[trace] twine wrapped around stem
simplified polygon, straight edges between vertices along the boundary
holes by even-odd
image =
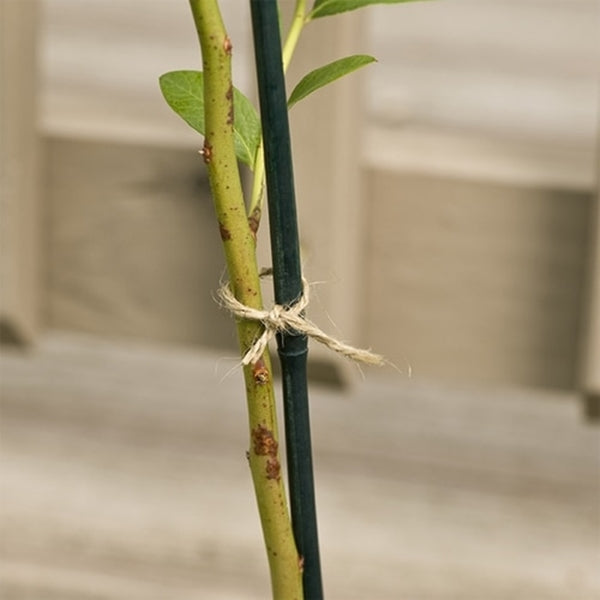
[[[305,335],[319,342],[331,350],[353,361],[371,365],[381,366],[387,363],[383,357],[368,350],[356,348],[338,340],[327,334],[305,317],[304,312],[309,303],[309,283],[303,278],[303,292],[297,302],[290,306],[285,306],[276,304],[269,310],[256,309],[245,305],[235,298],[230,288],[229,284],[225,283],[217,292],[223,306],[238,318],[259,322],[264,326],[264,330],[247,351],[241,360],[243,365],[255,364],[261,357],[269,342],[277,332],[293,332]],[[260,275],[269,274],[268,269]]]

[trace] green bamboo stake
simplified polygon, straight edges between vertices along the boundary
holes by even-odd
[[[292,305],[300,298],[303,290],[288,117],[277,5],[276,0],[251,0],[251,6],[264,150],[275,296],[278,305]],[[292,524],[297,547],[303,559],[303,576],[304,596],[305,600],[321,600],[323,596],[318,539],[311,445],[306,365],[308,349],[306,336],[295,332],[282,332],[277,335],[278,349],[282,370],[286,443]]]

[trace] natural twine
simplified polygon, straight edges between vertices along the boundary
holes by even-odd
[[[386,363],[383,357],[368,350],[355,348],[328,335],[305,317],[303,313],[309,303],[309,283],[303,278],[303,291],[298,301],[290,306],[276,304],[269,310],[256,309],[245,305],[235,298],[227,282],[217,292],[223,306],[238,318],[259,322],[264,326],[264,331],[255,341],[242,358],[242,365],[255,364],[261,357],[269,342],[277,332],[297,333],[305,335],[316,340],[335,352],[351,360],[361,363],[380,366]],[[260,274],[270,274],[270,269]]]

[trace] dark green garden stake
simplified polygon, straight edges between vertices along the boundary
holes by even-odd
[[[303,290],[287,105],[282,59],[277,0],[251,0],[251,6],[260,107],[264,144],[265,166],[272,253],[275,300],[279,305],[293,305],[300,297]],[[278,334],[277,340],[282,372],[286,443],[292,524],[297,547],[304,561],[303,583],[305,600],[321,600],[323,596],[319,552],[313,475],[306,367],[308,350],[306,336],[292,332]]]

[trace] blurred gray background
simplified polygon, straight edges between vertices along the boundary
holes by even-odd
[[[308,25],[288,77],[290,89],[308,70],[350,53],[372,52],[379,62],[323,90],[293,109],[291,117],[304,269],[314,288],[308,315],[330,333],[384,354],[396,367],[364,373],[316,348],[311,348],[317,480],[326,586],[331,598],[592,600],[600,597],[599,436],[593,418],[600,396],[600,220],[598,208],[598,38],[600,9],[597,0],[450,0],[373,8]],[[188,3],[163,0],[0,0],[0,308],[2,420],[2,598],[267,598],[266,570],[249,478],[243,459],[245,418],[232,321],[213,299],[225,271],[205,171],[197,151],[203,143],[163,102],[157,76],[172,69],[200,69],[200,55]],[[248,5],[226,0],[221,3],[234,49],[235,85],[255,97]],[[269,265],[267,226],[261,225],[260,263]]]

